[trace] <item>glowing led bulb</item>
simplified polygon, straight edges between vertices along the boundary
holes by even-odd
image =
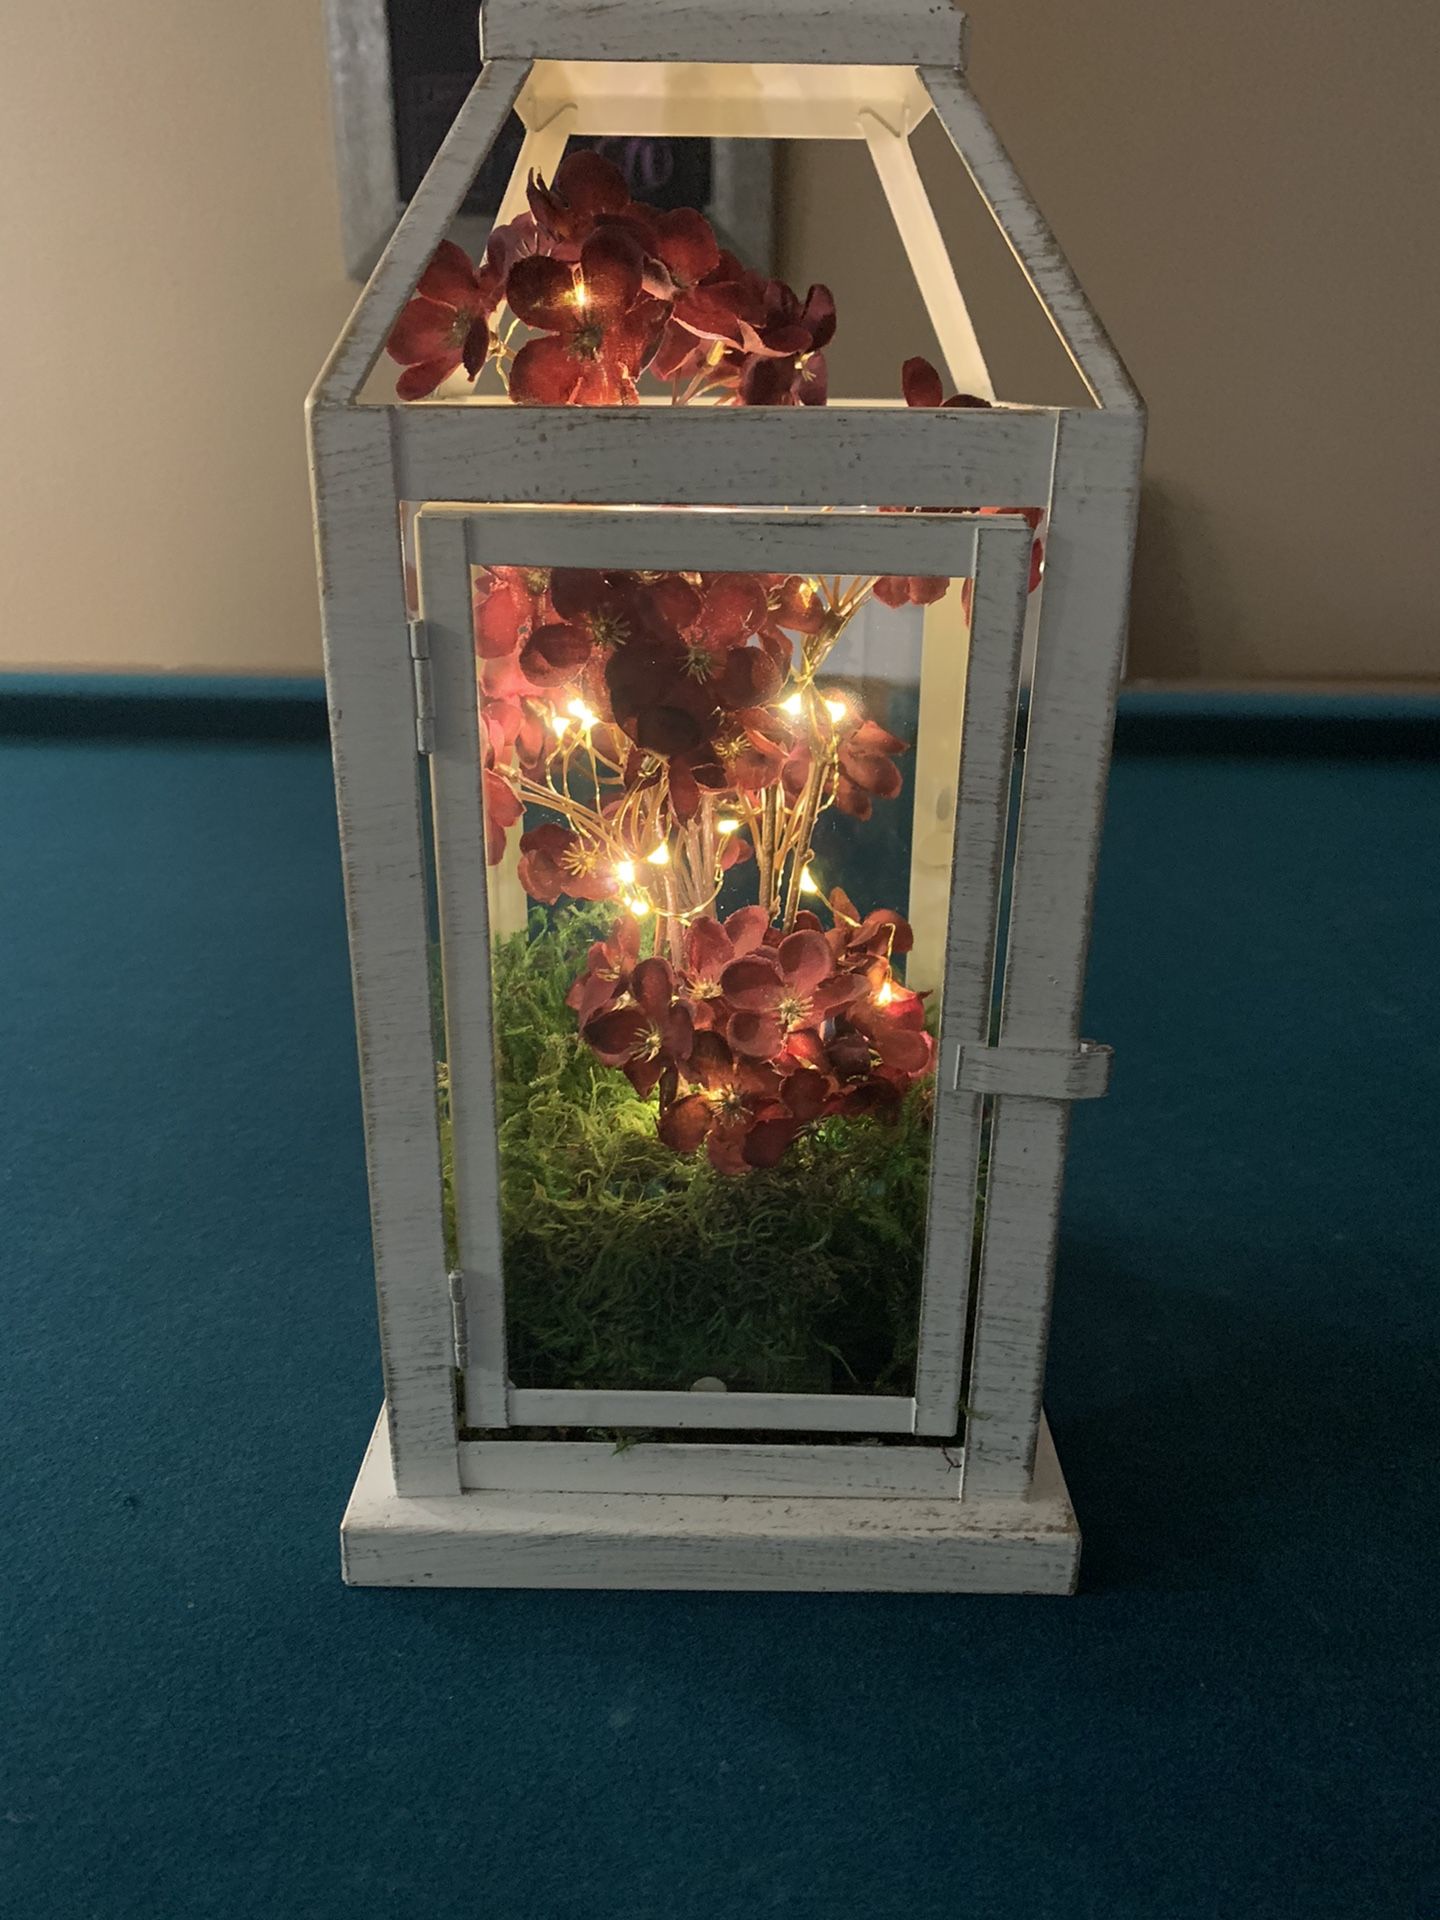
[[[647,862],[653,866],[662,867],[670,863],[670,852],[667,844],[662,842],[647,857]]]
[[[627,904],[632,915],[638,919],[644,918],[651,911],[649,902],[637,896],[629,900]]]
[[[577,698],[568,704],[566,711],[586,729],[593,728],[598,722],[598,716],[587,706],[583,700]]]
[[[589,297],[588,290],[583,279],[576,281],[573,296],[575,305],[583,310],[588,305]]]
[[[716,823],[718,832],[723,835],[730,835],[739,831],[742,824],[739,820],[731,818],[723,818]]]
[[[882,1006],[890,1004],[894,998],[894,989],[893,984],[888,978],[880,988],[875,997],[877,1004]]]
[[[557,738],[563,738],[567,731],[570,723],[566,715],[558,713],[552,716],[551,725]]]
[[[793,716],[797,716],[802,713],[804,704],[802,695],[797,692],[781,703],[781,711]]]
[[[837,723],[844,718],[847,710],[845,702],[841,699],[827,698],[824,703],[827,712],[832,722]]]
[[[635,867],[632,861],[626,859],[618,862],[615,869],[616,875],[622,883],[628,885],[633,883],[635,878]]]
[[[813,875],[811,868],[808,864],[802,872],[800,883],[800,891],[805,894],[818,894],[820,890],[819,886]]]

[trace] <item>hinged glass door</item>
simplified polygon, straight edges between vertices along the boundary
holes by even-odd
[[[444,999],[450,1198],[466,1329],[467,1426],[888,1434],[955,1432],[974,1229],[981,1101],[955,1085],[960,1047],[987,1039],[1031,530],[1013,516],[709,510],[425,507],[417,518],[421,607],[434,708],[431,764]]]

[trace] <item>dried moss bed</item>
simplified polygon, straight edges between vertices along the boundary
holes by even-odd
[[[800,1140],[779,1168],[736,1178],[716,1173],[703,1155],[679,1158],[655,1138],[655,1105],[638,1100],[622,1075],[602,1067],[579,1041],[564,995],[608,917],[602,909],[534,915],[529,936],[516,935],[498,947],[495,966],[502,1212],[511,1376],[520,1387],[683,1389],[710,1375],[734,1390],[909,1392],[912,1388],[933,1101],[929,1086],[912,1092],[897,1123],[832,1118]]]

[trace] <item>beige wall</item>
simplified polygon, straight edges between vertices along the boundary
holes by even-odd
[[[1153,0],[972,0],[972,79],[1146,395],[1152,422],[1130,659],[1135,675],[1236,679],[1432,677],[1440,673],[1440,462],[1439,246],[1440,117],[1433,96],[1440,65],[1440,6],[1414,0],[1209,0],[1205,6]],[[927,328],[888,248],[871,262],[837,260],[874,206],[862,156],[847,153],[837,179],[821,150],[797,145],[790,153],[784,263],[796,279],[835,275],[843,325],[835,356],[841,379],[894,392],[897,363]],[[989,252],[975,257],[976,314],[1007,398],[1060,399],[1048,374],[1033,391],[1034,339],[1017,335]],[[986,238],[956,207],[949,224],[961,244]]]
[[[0,537],[6,587],[0,648],[3,664],[273,672],[316,671],[319,651],[302,416],[303,397],[353,298],[340,260],[319,0],[2,0],[0,17],[0,361],[6,371]]]
[[[1204,9],[1145,0],[974,0],[974,79],[1152,404],[1152,439],[1132,660],[1138,674],[1205,678],[1418,677],[1440,670],[1434,533],[1440,255],[1432,242],[1440,128],[1429,93],[1440,58],[1440,11],[1421,0],[1213,0]],[[352,298],[340,266],[319,0],[5,0],[0,9],[0,358],[8,371],[0,529],[7,594],[0,664],[312,672],[318,653],[300,409],[303,395]],[[899,360],[930,338],[857,153],[799,147],[787,155],[786,267],[795,279],[830,278],[842,301],[836,375],[852,388],[894,391]],[[958,196],[945,218],[972,271],[975,306],[1005,394],[1049,400],[1068,397],[991,238]]]

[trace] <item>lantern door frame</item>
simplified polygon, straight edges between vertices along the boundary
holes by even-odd
[[[1080,1040],[1080,1006],[1116,689],[1122,664],[1144,427],[1143,407],[1125,370],[963,76],[963,17],[932,0],[895,0],[881,13],[857,0],[738,0],[725,19],[731,58],[761,67],[872,68],[883,87],[911,86],[910,68],[1086,388],[1090,406],[915,410],[837,403],[823,409],[525,409],[481,402],[371,403],[363,391],[400,312],[536,63],[584,47],[588,64],[671,59],[704,65],[713,23],[684,0],[615,0],[599,16],[581,0],[486,0],[487,63],[361,298],[308,403],[324,640],[357,1017],[386,1402],[344,1526],[347,1579],[371,1583],[911,1586],[1063,1590],[1072,1583],[1079,1541],[1039,1407],[1070,1102],[1104,1091],[1109,1055]],[[1046,576],[1039,595],[997,1045],[976,1051],[964,1071],[992,1103],[987,1205],[965,1400],[973,1415],[961,1500],[770,1500],[461,1492],[467,1454],[457,1428],[454,1325],[445,1269],[426,954],[426,886],[398,503],[610,504],[618,481],[633,504],[853,509],[891,500],[936,509],[1017,502],[1046,508]],[[902,188],[913,259],[917,202]],[[884,150],[896,181],[906,156]]]
[[[426,506],[415,519],[420,616],[417,652],[430,684],[430,769],[449,1085],[458,1264],[449,1281],[457,1317],[467,1428],[619,1428],[957,1436],[966,1348],[983,1096],[967,1085],[961,1060],[988,1042],[1006,822],[1012,770],[1031,533],[1023,517],[640,509]],[[921,713],[953,755],[936,1098],[914,1390],[904,1395],[516,1388],[508,1379],[491,1008],[492,945],[474,658],[471,568],[486,565],[669,571],[926,575],[973,583],[969,631],[948,621],[945,637],[960,654],[954,714]],[[689,1490],[678,1463],[674,1491]]]

